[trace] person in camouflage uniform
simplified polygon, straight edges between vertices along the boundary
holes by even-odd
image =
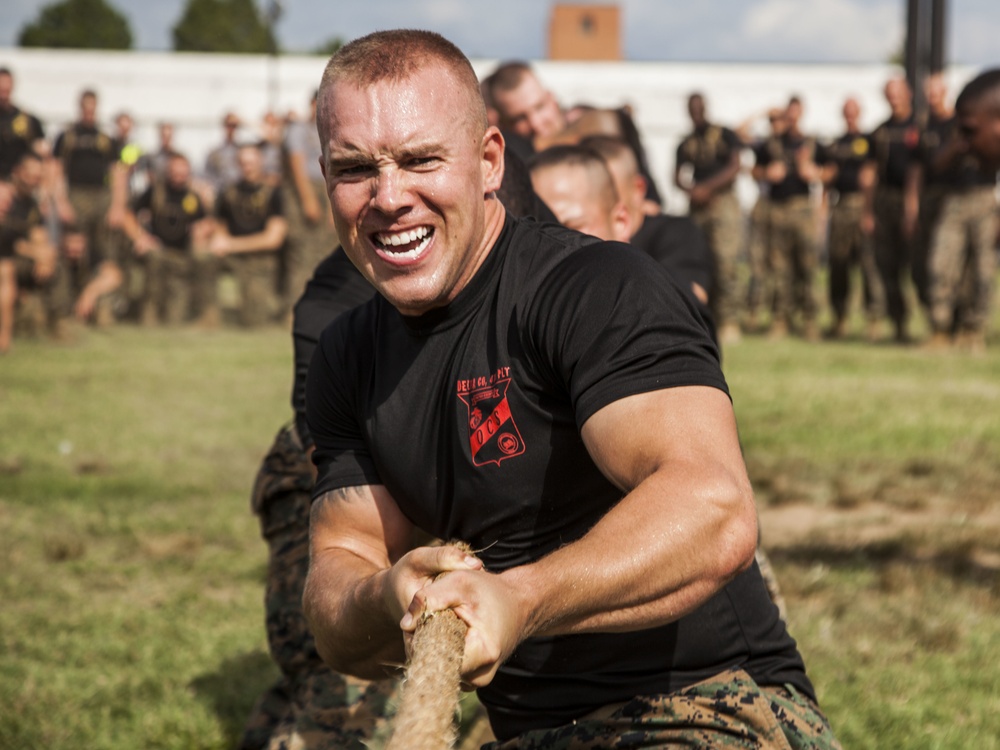
[[[186,156],[173,152],[166,160],[163,176],[154,178],[153,184],[133,201],[132,211],[127,212],[123,225],[124,233],[131,241],[135,256],[143,268],[144,286],[141,301],[140,321],[146,326],[160,322],[175,325],[185,322],[191,314],[192,290],[198,279],[210,271],[206,267],[211,261],[205,252],[205,241],[210,228],[201,199],[191,185],[191,168]]]
[[[111,241],[109,221],[112,210],[112,176],[118,160],[119,152],[114,140],[99,128],[97,122],[97,94],[87,89],[79,98],[79,120],[58,136],[53,151],[57,173],[54,197],[58,213],[63,226],[63,271],[61,278],[64,305],[73,299],[74,314],[83,321],[92,318],[100,325],[111,323],[114,317],[112,293],[121,287],[123,279],[120,243]]]
[[[739,288],[738,260],[744,243],[743,216],[732,185],[740,169],[741,141],[731,129],[710,123],[707,118],[704,97],[696,92],[688,98],[688,111],[694,130],[682,140],[676,152],[675,184],[689,196],[690,216],[704,233],[712,255],[714,288],[709,291],[710,303],[718,326],[720,343],[725,344],[737,342],[741,336],[739,320],[743,298]]]
[[[9,200],[0,201],[0,287],[0,354],[9,348],[15,327],[37,334],[45,326],[52,328],[57,321],[59,313],[52,293],[58,270],[56,250],[49,238],[35,194],[42,182],[43,168],[41,159],[33,152],[27,151],[20,157],[11,174],[13,193]],[[18,319],[15,326],[15,309]]]
[[[251,327],[274,321],[282,306],[278,293],[280,255],[286,239],[288,226],[284,214],[284,204],[280,188],[269,184],[264,180],[261,151],[256,144],[240,146],[238,157],[242,176],[239,181],[224,188],[216,199],[215,212],[220,224],[210,241],[209,250],[220,259],[212,271],[229,270],[235,275],[240,293],[239,318],[242,325]],[[218,316],[216,272],[201,275],[199,297],[204,300],[203,323],[214,323]]]
[[[864,306],[869,324],[869,335],[884,312],[884,298],[869,234],[863,229],[864,195],[862,186],[870,183],[873,177],[869,160],[870,144],[868,138],[859,128],[860,107],[856,99],[850,98],[843,104],[843,114],[846,126],[845,133],[822,150],[820,160],[823,171],[823,183],[829,197],[830,208],[829,233],[829,298],[834,318],[828,334],[831,338],[843,338],[847,331],[847,308],[851,285],[851,272],[856,266],[861,271]]]
[[[367,750],[384,744],[396,686],[395,681],[368,682],[333,672],[320,658],[302,612],[302,593],[308,567],[308,531],[314,470],[293,424],[280,430],[264,460],[253,485],[251,503],[269,550],[265,604],[267,638],[271,656],[282,672],[279,681],[259,697],[245,726],[238,750],[290,750],[297,747],[312,750]]]
[[[873,233],[874,252],[885,295],[887,313],[893,324],[895,340],[900,343],[909,343],[909,312],[904,279],[910,266],[914,241],[918,230],[919,204],[918,174],[915,162],[920,135],[912,105],[912,91],[904,78],[893,78],[885,86],[884,93],[891,110],[891,116],[870,134],[870,160],[874,167],[875,181],[864,189],[865,203],[863,222],[866,230]]]
[[[818,305],[813,287],[813,281],[818,263],[818,252],[815,239],[815,214],[809,185],[819,179],[820,172],[815,162],[817,150],[815,139],[803,135],[799,129],[802,102],[793,96],[785,111],[787,129],[779,135],[773,135],[756,150],[756,164],[753,169],[754,178],[768,183],[770,236],[768,259],[774,285],[774,318],[769,332],[773,338],[782,338],[792,329],[796,314],[800,315],[802,335],[809,340],[818,340],[817,316]]]
[[[939,218],[931,238],[928,262],[930,271],[929,294],[932,335],[930,347],[939,348],[950,345],[953,334],[957,342],[977,352],[984,350],[986,343],[985,333],[989,320],[996,268],[996,244],[999,225],[996,194],[996,173],[984,168],[979,159],[968,151],[968,143],[953,122],[940,147],[929,159],[939,182],[946,187],[941,204]]]

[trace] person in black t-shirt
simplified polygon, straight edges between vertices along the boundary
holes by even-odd
[[[379,293],[325,330],[307,374],[306,409],[318,474],[311,520],[310,567],[303,604],[320,654],[334,669],[375,678],[405,659],[404,644],[424,612],[452,609],[468,626],[461,671],[464,684],[477,688],[497,737],[508,747],[543,742],[542,736],[605,736],[620,747],[750,729],[759,716],[788,735],[819,734],[836,748],[797,653],[753,563],[756,535],[755,508],[716,351],[689,302],[653,260],[614,243],[590,242],[572,230],[509,218],[495,196],[503,171],[503,138],[487,121],[474,70],[460,51],[435,33],[407,30],[374,33],[343,46],[326,67],[317,102],[328,194],[343,250]],[[456,546],[426,547],[413,542],[417,533],[468,542],[479,558]],[[686,699],[701,694],[709,707],[701,718],[674,720]],[[775,700],[783,706],[781,723],[770,708]]]
[[[688,98],[688,111],[694,129],[681,142],[677,149],[674,180],[675,184],[688,195],[690,215],[704,233],[712,253],[714,287],[711,291],[711,305],[718,319],[723,343],[736,343],[741,337],[739,320],[744,296],[740,289],[738,262],[744,243],[744,225],[742,212],[732,186],[740,169],[741,141],[731,129],[711,123],[707,118],[704,97],[698,92]]]
[[[278,293],[279,257],[287,235],[287,222],[284,217],[283,198],[281,188],[267,183],[263,171],[263,157],[258,145],[241,145],[238,156],[242,176],[240,181],[225,188],[217,197],[215,208],[218,226],[210,242],[209,251],[224,261],[223,266],[235,274],[240,290],[239,319],[243,325],[252,326],[274,321],[282,306]],[[206,275],[205,284],[208,297],[202,322],[213,323],[218,314],[214,274]]]
[[[12,170],[24,154],[35,151],[36,143],[44,139],[44,130],[38,118],[18,108],[12,101],[14,82],[13,73],[7,67],[0,67],[0,191],[10,180]]]
[[[963,87],[955,104],[960,131],[969,151],[979,159],[984,170],[994,172],[1000,169],[1000,68],[994,68],[981,73]]]
[[[775,338],[783,337],[793,328],[796,312],[801,316],[802,332],[807,340],[819,339],[817,323],[818,305],[813,287],[813,280],[818,260],[818,250],[815,240],[815,215],[810,193],[810,184],[819,180],[820,172],[815,162],[817,150],[815,139],[805,136],[799,128],[802,106],[798,97],[792,97],[784,113],[788,128],[779,136],[772,136],[756,152],[756,164],[753,169],[754,178],[768,183],[770,238],[769,266],[774,279],[774,317],[769,334]]]
[[[41,184],[43,176],[42,160],[30,150],[23,154],[13,169],[11,175],[12,195],[0,225],[0,354],[8,350],[13,336],[15,303],[20,295],[24,303],[28,297],[44,296],[44,300],[39,300],[45,308],[50,326],[55,323],[55,314],[49,292],[57,270],[55,249],[50,242],[35,193]]]
[[[125,232],[132,242],[134,251],[144,266],[145,286],[141,319],[142,324],[151,325],[161,321],[174,326],[187,320],[191,311],[192,291],[199,278],[209,272],[204,247],[210,228],[200,196],[191,186],[191,164],[183,154],[171,153],[166,161],[164,178],[154,178],[152,185],[134,200],[124,223]]]
[[[904,276],[909,267],[919,214],[919,194],[915,162],[920,136],[912,106],[912,93],[906,79],[892,78],[886,85],[884,93],[891,110],[891,116],[871,133],[871,160],[874,165],[876,178],[873,187],[865,189],[865,211],[863,222],[866,231],[873,231],[875,255],[886,298],[887,313],[893,324],[896,342],[903,343],[909,342],[908,320],[909,312],[904,291]]]
[[[609,136],[592,136],[582,140],[581,145],[598,153],[606,164],[615,185],[616,190],[628,213],[630,230],[629,242],[656,260],[676,279],[682,288],[690,290],[705,315],[711,320],[708,290],[712,288],[712,257],[703,233],[690,217],[661,214],[651,215],[646,212],[646,180],[640,171],[633,152],[622,139]]]
[[[82,320],[93,318],[100,325],[110,323],[114,319],[112,294],[121,287],[123,280],[121,260],[116,253],[121,244],[109,241],[108,213],[113,213],[111,183],[112,170],[117,162],[120,151],[113,139],[99,128],[97,122],[98,97],[94,91],[85,90],[79,98],[79,120],[57,137],[53,151],[57,168],[55,198],[57,210],[63,226],[63,246],[70,297],[75,299],[74,308],[76,316]]]
[[[864,193],[862,188],[869,185],[874,178],[871,167],[869,138],[859,128],[860,106],[855,98],[848,98],[842,108],[845,125],[845,133],[819,151],[818,162],[822,169],[822,180],[829,197],[830,210],[828,250],[829,262],[829,298],[834,317],[828,335],[838,340],[847,334],[847,307],[852,269],[858,266],[862,276],[864,306],[868,319],[869,338],[874,334],[874,327],[884,314],[884,298],[871,243],[871,236],[863,230]]]

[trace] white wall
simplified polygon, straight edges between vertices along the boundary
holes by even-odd
[[[137,122],[133,140],[150,149],[156,145],[156,123],[165,120],[176,123],[175,146],[189,155],[197,169],[208,151],[221,137],[220,121],[226,110],[234,110],[248,123],[247,138],[270,105],[280,112],[292,110],[303,113],[325,65],[324,57],[302,56],[217,55],[180,53],[62,51],[12,48],[0,50],[0,65],[11,68],[15,76],[15,102],[42,119],[52,137],[75,118],[79,91],[93,87],[100,95],[99,117],[108,125],[117,111],[128,110]],[[730,126],[785,102],[791,93],[800,94],[805,104],[804,130],[823,137],[834,137],[841,127],[840,108],[847,95],[857,96],[863,107],[862,126],[871,129],[889,114],[880,90],[894,69],[887,65],[770,64],[633,62],[597,63],[539,61],[535,65],[540,77],[565,105],[584,102],[600,106],[632,105],[648,153],[653,174],[672,211],[684,210],[683,197],[671,186],[675,146],[687,130],[686,97],[696,89],[706,94],[710,119]],[[952,93],[974,74],[973,69],[959,67],[948,72]],[[477,74],[489,74],[497,60],[473,61]],[[740,194],[752,196],[752,188],[745,181]]]

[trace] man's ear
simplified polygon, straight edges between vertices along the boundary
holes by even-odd
[[[641,205],[645,200],[648,189],[648,184],[646,178],[641,174],[636,174],[633,178],[633,192],[635,200],[635,205]]]
[[[623,200],[618,200],[612,210],[611,219],[611,226],[613,235],[611,239],[620,242],[629,243],[633,232],[629,210]]]
[[[488,194],[494,193],[499,189],[502,182],[504,171],[504,159],[505,143],[503,137],[498,128],[491,126],[486,131],[483,137],[481,148],[481,162],[483,171],[484,193]]]

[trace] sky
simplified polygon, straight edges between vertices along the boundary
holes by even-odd
[[[815,62],[884,62],[901,48],[905,24],[905,0],[617,0],[623,15],[625,57],[629,60]],[[474,59],[512,58],[543,59],[551,3],[540,0],[282,0],[285,11],[275,27],[283,50],[308,52],[335,36],[347,40],[381,28],[409,27],[434,29],[453,41]],[[947,53],[949,62],[983,66],[1000,64],[1000,3],[996,0],[950,0]],[[137,50],[169,50],[172,45],[171,28],[179,18],[187,0],[107,0],[129,18]],[[56,0],[1,0],[0,5],[0,47],[15,46],[20,27],[37,17],[41,8]]]

